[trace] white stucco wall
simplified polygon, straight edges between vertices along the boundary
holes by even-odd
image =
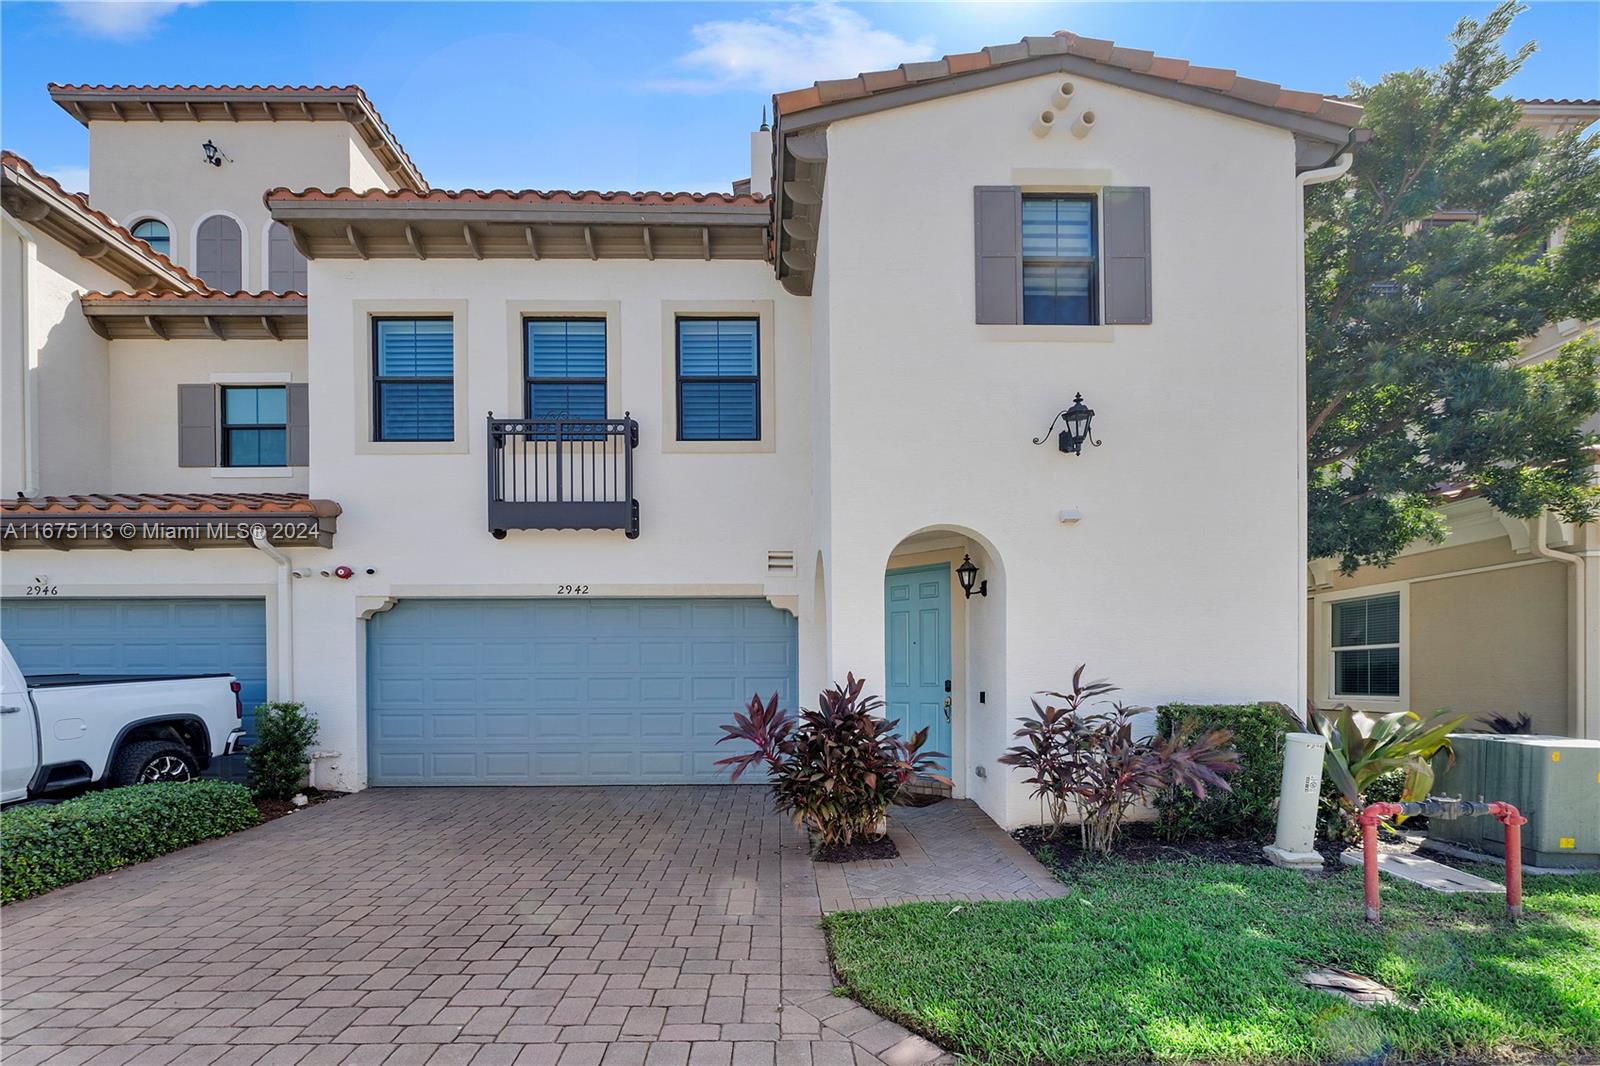
[[[1036,816],[1018,776],[994,765],[995,747],[1036,690],[1066,686],[1077,663],[1118,682],[1131,703],[1276,699],[1295,705],[1301,688],[1303,565],[1298,536],[1299,381],[1296,280],[1300,261],[1292,139],[1285,132],[1078,78],[1073,111],[1092,107],[1099,120],[1086,140],[1059,129],[1041,141],[1028,128],[1060,78],[1041,78],[834,123],[828,132],[827,219],[830,499],[830,667],[883,676],[882,569],[900,539],[928,526],[970,530],[995,547],[1005,591],[973,606],[975,616],[1004,613],[1004,662],[985,661],[975,671],[1005,698],[959,708],[994,792],[973,791],[987,811],[1007,826]],[[973,186],[1012,184],[1035,188],[1140,184],[1151,187],[1154,324],[1080,331],[1094,340],[1060,340],[1060,331],[974,325]],[[1030,444],[1079,390],[1098,413],[1094,431],[1105,443],[1076,457]],[[1062,508],[1082,509],[1081,523],[1058,522]],[[1002,645],[992,633],[980,647],[992,658]]]
[[[94,121],[90,125],[90,185],[93,205],[127,226],[144,217],[157,217],[168,224],[173,242],[171,258],[192,271],[196,267],[195,240],[198,223],[216,212],[231,215],[240,223],[243,240],[243,287],[259,291],[267,286],[265,247],[266,230],[270,217],[261,197],[272,187],[392,187],[349,123],[331,121],[129,122]],[[209,140],[230,158],[220,168],[205,164],[201,145]]]
[[[178,386],[183,384],[274,385],[306,381],[306,342],[301,340],[149,340],[116,340],[110,343],[110,485],[121,491],[238,493],[243,492],[306,492],[308,485],[307,467],[288,468],[288,476],[255,476],[244,470],[178,466]]]
[[[62,494],[105,491],[109,459],[107,342],[90,329],[75,300],[82,292],[119,289],[121,281],[53,239],[6,215],[0,231],[0,272],[3,276],[4,321],[0,328],[0,452],[0,492],[9,498],[22,491]],[[37,485],[28,485],[30,439],[37,442]],[[30,434],[29,379],[34,395]]]

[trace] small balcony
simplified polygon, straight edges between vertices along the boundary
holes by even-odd
[[[511,529],[623,530],[630,540],[639,536],[639,505],[634,496],[634,451],[639,443],[639,424],[627,415],[620,419],[503,419],[488,415],[488,529],[496,539],[503,539]]]

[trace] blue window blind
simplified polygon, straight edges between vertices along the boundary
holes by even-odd
[[[688,441],[760,440],[759,385],[759,322],[755,319],[680,318],[677,322],[678,440]]]
[[[527,319],[525,323],[526,405],[528,418],[559,418],[604,420],[607,416],[606,393],[607,354],[606,349],[606,324],[604,319]]]
[[[133,236],[144,241],[155,251],[161,254],[171,256],[170,232],[166,224],[158,220],[146,219],[136,223],[131,230]]]
[[[379,319],[374,322],[375,383],[374,437],[381,441],[448,441],[454,439],[453,322],[448,318]]]
[[[1399,594],[1335,602],[1332,607],[1332,643],[1334,659],[1334,696],[1394,697],[1400,695],[1400,662],[1401,644]]]
[[[1097,323],[1097,259],[1094,197],[1080,196],[1026,196],[1022,204],[1023,323],[1083,325]]]
[[[286,392],[285,387],[226,387],[222,389],[222,464],[226,467],[279,467],[287,465]]]

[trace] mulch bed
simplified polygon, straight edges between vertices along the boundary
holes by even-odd
[[[1249,839],[1198,839],[1178,841],[1166,840],[1153,823],[1131,823],[1124,826],[1112,856],[1126,862],[1145,863],[1189,858],[1211,862],[1251,865],[1271,865],[1262,851],[1262,842]],[[1052,869],[1068,871],[1077,863],[1098,861],[1081,849],[1078,827],[1068,825],[1057,840],[1047,840],[1048,826],[1029,826],[1013,831],[1011,835],[1031,854]],[[1316,849],[1324,857],[1324,872],[1332,872],[1342,869],[1337,857],[1348,845],[1341,843],[1319,842]]]
[[[344,797],[349,793],[308,788],[302,791],[309,801],[305,808],[296,807],[292,802],[258,798],[254,800],[260,818],[263,823],[293,814],[297,811]]]
[[[818,846],[814,848],[811,857],[815,862],[832,863],[893,859],[899,856],[898,850],[892,839],[887,835],[876,840],[868,841],[857,841],[847,845]]]

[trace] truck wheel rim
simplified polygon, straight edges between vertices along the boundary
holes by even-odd
[[[148,764],[140,778],[141,783],[167,781],[187,781],[190,777],[189,769],[182,759],[169,755],[157,758]]]

